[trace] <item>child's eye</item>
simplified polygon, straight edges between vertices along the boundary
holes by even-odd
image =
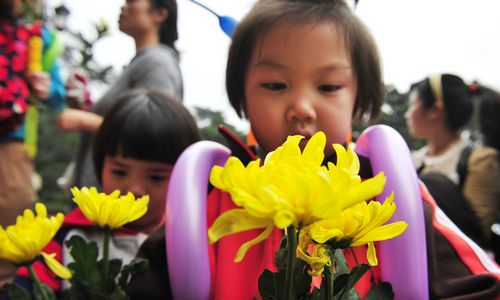
[[[328,93],[337,91],[338,90],[342,87],[338,85],[328,84],[323,84],[325,85],[320,85],[318,88],[319,91]]]
[[[126,176],[126,174],[127,174],[125,170],[119,169],[113,169],[111,170],[112,174],[113,174],[117,176],[122,177]]]
[[[266,89],[273,91],[277,91],[285,89],[287,87],[286,84],[282,83],[279,83],[271,82],[269,83],[262,83],[261,86]]]
[[[151,181],[156,182],[162,182],[166,180],[167,178],[167,176],[163,175],[150,175],[149,177]]]

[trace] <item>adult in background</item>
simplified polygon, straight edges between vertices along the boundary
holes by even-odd
[[[460,77],[450,74],[435,74],[411,85],[409,97],[409,108],[405,115],[410,133],[414,138],[426,140],[426,145],[413,153],[415,165],[420,176],[430,172],[438,172],[444,174],[455,184],[459,184],[459,176],[456,169],[462,152],[472,142],[460,136],[461,130],[467,125],[473,114],[474,106],[471,98],[472,94],[468,86]]]
[[[181,100],[183,95],[182,77],[179,65],[179,55],[173,43],[178,39],[177,26],[177,5],[175,0],[127,0],[122,7],[119,22],[119,29],[134,39],[136,50],[136,54],[128,66],[116,81],[89,111],[74,109],[66,109],[58,117],[58,128],[64,132],[81,131],[82,135],[76,157],[74,185],[79,186],[97,186],[98,182],[94,174],[91,154],[93,136],[102,122],[103,118],[120,94],[133,88],[155,89]]]
[[[480,221],[472,206],[471,202],[466,198],[463,188],[464,184],[463,165],[467,166],[467,156],[472,150],[473,146],[470,140],[461,137],[461,130],[469,123],[474,111],[474,105],[473,96],[475,92],[473,85],[469,87],[460,77],[450,74],[435,74],[411,85],[409,97],[409,106],[406,117],[410,132],[413,137],[426,140],[427,145],[412,153],[419,178],[424,182],[438,205],[455,224],[469,237],[482,247],[487,248],[489,243],[485,231],[481,229]]]
[[[25,115],[30,97],[53,109],[63,108],[65,91],[59,72],[57,62],[51,65],[49,72],[40,71],[40,52],[47,50],[52,41],[52,37],[47,29],[39,24],[27,24],[21,19],[24,13],[21,6],[23,0],[0,0],[0,226],[5,227],[14,223],[18,215],[23,213],[24,208],[31,208],[36,199],[34,186],[32,182],[33,174],[33,163],[25,144],[26,128],[26,120]],[[13,265],[0,260],[0,286],[12,276],[16,269]],[[33,38],[39,41],[41,36],[41,45],[33,52],[28,42]],[[34,59],[35,55],[39,59]],[[33,60],[38,62],[33,64]]]
[[[39,24],[27,24],[21,19],[24,13],[21,6],[23,0],[0,0],[0,225],[6,226],[14,223],[18,214],[22,213],[24,209],[31,208],[36,199],[35,192],[32,182],[33,168],[33,163],[24,144],[26,132],[25,124],[26,120],[25,115],[31,97],[39,100],[44,104],[53,109],[59,109],[64,106],[65,90],[59,72],[57,62],[53,64],[48,72],[32,69],[33,61],[39,61],[33,58],[38,51],[30,52],[29,39],[40,36],[42,40],[42,51],[48,48],[52,41],[52,37],[47,29]],[[38,30],[32,30],[38,25]]]
[[[479,106],[478,114],[479,128],[482,138],[482,145],[474,149],[465,161],[464,180],[463,191],[465,196],[478,218],[482,229],[488,243],[492,242],[492,238],[500,238],[500,236],[494,236],[492,230],[492,226],[495,222],[500,223],[499,215],[500,207],[500,153],[500,94],[496,91],[481,85],[477,85],[472,89],[477,98]],[[496,257],[497,261],[500,260],[500,248],[488,244],[488,248],[497,251]]]

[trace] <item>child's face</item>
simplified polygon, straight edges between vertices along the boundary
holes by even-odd
[[[102,184],[104,193],[110,193],[117,189],[123,194],[131,191],[136,197],[140,197],[146,194],[150,196],[148,211],[145,216],[127,226],[136,230],[148,233],[153,231],[162,223],[165,210],[165,200],[170,177],[173,166],[165,163],[131,159],[118,155],[116,156],[106,156],[104,162],[102,174]]]
[[[428,110],[425,109],[422,101],[417,91],[414,90],[410,92],[409,99],[409,106],[407,111],[405,114],[406,121],[411,135],[416,138],[427,138],[430,132],[435,131],[436,122],[433,118],[434,113],[432,109]]]
[[[288,135],[300,134],[306,137],[300,146],[303,148],[308,139],[317,131],[325,131],[328,143],[344,143],[350,128],[357,90],[357,84],[349,53],[345,45],[343,36],[331,22],[313,25],[292,25],[281,22],[265,34],[256,46],[248,68],[245,85],[246,107],[252,130],[264,154],[275,149],[285,141]],[[332,152],[331,147],[327,147],[327,155]]]

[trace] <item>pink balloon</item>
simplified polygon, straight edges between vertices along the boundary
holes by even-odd
[[[363,131],[356,143],[356,151],[361,155],[369,157],[374,175],[383,170],[387,178],[387,182],[383,192],[376,199],[381,202],[394,190],[397,209],[391,221],[405,220],[409,225],[404,233],[396,238],[379,243],[380,257],[380,263],[382,274],[382,279],[391,283],[395,294],[396,299],[429,299],[426,239],[423,206],[418,184],[418,180],[409,149],[400,134],[391,127],[384,125],[374,125]]]
[[[171,289],[175,299],[198,300],[209,299],[211,283],[210,276],[210,267],[208,251],[207,220],[206,202],[209,177],[212,166],[225,163],[231,152],[220,144],[209,141],[200,141],[187,148],[178,159],[174,167],[170,180],[167,198],[166,215],[166,235],[167,257]]]

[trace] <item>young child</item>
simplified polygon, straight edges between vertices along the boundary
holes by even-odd
[[[383,88],[379,59],[374,41],[366,28],[341,0],[259,0],[235,30],[229,52],[226,76],[226,86],[230,102],[239,115],[248,117],[259,147],[258,155],[262,157],[282,144],[289,135],[303,134],[302,148],[314,133],[321,130],[326,133],[328,143],[345,143],[354,118],[367,114],[375,118],[383,102]],[[275,270],[274,258],[283,234],[280,230],[275,229],[266,240],[250,248],[241,262],[235,264],[233,260],[240,245],[261,235],[262,230],[250,230],[224,237],[209,247],[211,269],[212,299],[250,299],[259,298],[257,283],[259,275],[266,269]],[[426,223],[429,259],[430,298],[443,298],[457,296],[494,299],[500,290],[496,275],[484,274],[477,276],[465,266],[449,242],[437,231],[433,229],[433,207],[426,207]],[[235,207],[228,194],[213,188],[207,200],[208,226],[222,213]],[[239,155],[244,164],[257,157],[224,130],[223,132],[230,140],[232,155]],[[361,176],[367,178],[372,176],[368,160],[360,158],[362,165]],[[363,295],[372,278],[378,280],[377,270],[365,275]],[[156,289],[166,289],[168,274],[163,271],[162,285],[157,285]],[[327,147],[326,161],[335,159],[331,150]],[[165,244],[157,240],[147,246],[161,245]],[[366,255],[360,255],[356,258],[361,262]],[[143,282],[150,283],[149,277],[144,277]],[[475,256],[472,263],[480,264]],[[153,253],[148,246],[147,253]]]
[[[229,52],[226,76],[226,86],[230,102],[239,115],[247,117],[259,146],[259,156],[263,157],[283,143],[289,135],[303,135],[302,148],[315,131],[324,131],[327,137],[327,144],[345,143],[354,118],[367,114],[374,118],[379,111],[383,101],[383,88],[379,59],[374,41],[367,29],[342,0],[259,0],[235,30]],[[464,253],[463,249],[455,249],[449,239],[461,239],[452,229],[446,228],[450,233],[445,236],[433,226],[436,222],[434,217],[435,207],[431,197],[424,192],[428,257],[430,298],[462,297],[467,298],[495,299],[500,291],[499,279],[500,273],[490,273],[475,253]],[[257,237],[263,230],[252,230],[224,237],[210,247],[213,299],[251,299],[258,295],[257,280],[262,271],[267,268],[274,270],[274,257],[283,233],[276,229],[267,240],[252,247],[241,262],[235,263],[233,259],[239,247],[244,243]],[[222,213],[235,207],[228,195],[214,189],[208,198],[208,226]],[[365,294],[371,277],[376,281],[378,276],[375,270],[365,275],[365,284],[360,293]],[[362,166],[361,177],[372,177],[367,159],[361,159]],[[333,159],[332,149],[327,146],[326,161]],[[463,259],[467,254],[469,259],[466,266]]]
[[[102,187],[102,192],[109,194],[118,188],[123,195],[130,191],[137,198],[147,194],[150,198],[147,213],[141,218],[126,225],[122,230],[114,231],[110,244],[110,259],[119,257],[125,265],[135,257],[139,248],[149,234],[161,227],[164,222],[165,202],[172,167],[183,150],[201,138],[195,121],[189,112],[180,102],[160,92],[143,90],[129,91],[118,98],[116,103],[105,117],[95,139],[94,154],[95,169]],[[86,218],[78,208],[66,215],[64,223],[56,238],[48,246],[52,252],[58,252],[62,258],[62,262],[66,265],[70,257],[69,251],[63,243],[72,236],[77,235],[102,244],[102,232],[94,230],[95,226]],[[61,283],[50,272],[46,272],[42,263],[36,265],[37,272],[43,281],[57,291],[61,290]]]

